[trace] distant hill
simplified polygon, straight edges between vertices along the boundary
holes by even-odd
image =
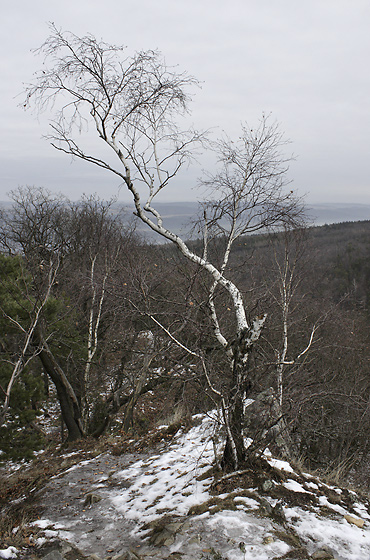
[[[322,204],[312,204],[307,206],[307,215],[312,225],[320,226],[321,225],[348,222],[353,222],[366,220],[370,220],[370,205],[362,204],[324,203]],[[192,220],[197,215],[198,207],[196,202],[175,202],[171,203],[156,203],[156,207],[161,214],[167,228],[186,237],[190,233],[192,225]],[[137,230],[151,240],[158,239],[157,235],[150,232],[144,224],[138,223]],[[127,211],[130,213],[132,207],[127,206]]]
[[[307,205],[307,212],[309,217],[311,218],[315,225],[320,225],[355,221],[370,220],[370,205],[362,204],[327,203],[322,204]]]
[[[313,204],[307,205],[307,215],[312,225],[320,226],[320,225],[337,223],[370,220],[370,204],[334,203],[323,203],[321,204]],[[158,202],[155,206],[161,214],[166,227],[172,231],[185,237],[188,237],[192,228],[192,222],[197,215],[198,205],[195,201],[190,202],[185,201],[181,202]],[[160,237],[152,232],[143,224],[138,222],[136,230],[152,241],[161,241]],[[118,208],[123,206],[126,209],[128,218],[133,214],[133,206],[118,201],[115,206]],[[9,208],[12,203],[9,201],[0,201],[0,207]]]

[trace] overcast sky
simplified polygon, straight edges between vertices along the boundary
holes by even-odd
[[[37,119],[17,106],[22,100],[22,83],[32,81],[32,73],[40,68],[42,61],[30,52],[43,42],[49,33],[47,22],[54,22],[57,27],[82,35],[88,32],[110,43],[126,45],[130,52],[145,49],[160,49],[169,65],[177,64],[202,82],[202,87],[196,94],[192,108],[194,124],[199,128],[217,127],[231,136],[238,136],[241,121],[255,125],[263,112],[272,114],[292,143],[291,150],[297,156],[289,171],[294,187],[312,203],[331,202],[370,203],[370,0],[226,0],[188,0],[184,2],[165,0],[59,0],[14,0],[2,6],[0,29],[1,52],[0,109],[1,128],[0,145],[0,200],[5,200],[7,192],[24,185],[41,186],[76,199],[83,193],[109,197],[118,193],[118,180],[84,162],[71,162],[68,156],[54,150],[42,137],[48,130],[46,114]],[[189,172],[189,180],[173,187],[162,200],[190,200],[196,198],[195,176]],[[127,200],[126,193],[120,191],[120,200]]]

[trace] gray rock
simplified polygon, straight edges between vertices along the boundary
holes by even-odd
[[[153,544],[156,546],[171,546],[175,541],[174,533],[169,531],[165,528],[164,530],[155,537]]]
[[[62,555],[65,555],[74,549],[73,548],[67,541],[59,541],[59,549]]]
[[[168,547],[174,544],[175,540],[175,538],[171,536],[172,537],[168,537],[164,542],[163,545],[167,547]]]
[[[134,551],[132,550],[130,550],[123,555],[124,556],[119,557],[119,560],[143,560],[143,557],[139,555]]]
[[[47,554],[47,555],[42,558],[42,560],[65,560],[61,553],[59,551],[55,550],[52,551]]]
[[[201,537],[199,534],[194,536],[189,539],[188,544],[200,545],[201,541]]]
[[[277,521],[285,523],[286,521],[285,513],[283,507],[281,503],[277,503],[273,509],[272,515]]]
[[[271,505],[265,498],[261,498],[260,501],[260,506],[259,510],[262,516],[271,516],[273,512],[273,509]]]
[[[86,497],[83,506],[86,507],[90,506],[102,500],[102,497],[98,495],[90,493],[86,495]]]
[[[261,488],[263,492],[267,492],[273,488],[274,484],[271,480],[265,480],[262,484]]]
[[[167,524],[165,528],[171,533],[175,533],[178,532],[181,527],[182,527],[183,523],[179,522],[172,522],[174,523]]]
[[[324,546],[320,549],[319,549],[312,554],[311,558],[315,560],[334,560],[334,558],[335,558],[333,553],[329,548]]]

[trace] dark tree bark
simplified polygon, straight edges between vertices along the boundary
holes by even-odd
[[[169,381],[170,380],[169,376],[162,376],[150,379],[147,383],[140,385],[140,388],[135,388],[130,395],[118,395],[117,393],[111,394],[105,402],[105,407],[106,413],[103,419],[98,426],[92,433],[92,437],[100,437],[108,428],[117,413],[126,405],[125,418],[125,425],[126,423],[126,418],[133,414],[134,407],[140,397],[148,392]],[[130,425],[128,421],[128,428]],[[124,428],[126,431],[126,424]]]
[[[229,398],[227,406],[228,410],[224,412],[227,431],[226,440],[223,454],[222,465],[225,470],[235,470],[246,461],[247,455],[247,451],[244,441],[244,404],[245,400],[249,395],[252,388],[249,372],[249,364],[254,343],[259,339],[264,322],[264,318],[262,318],[258,326],[253,333],[253,328],[248,330],[243,330],[237,339],[233,344],[233,350],[231,384],[228,393]]]
[[[222,465],[225,470],[232,469],[237,469],[241,464],[245,462],[246,456],[246,450],[244,442],[243,429],[243,412],[245,393],[240,382],[240,375],[241,363],[234,366],[232,385],[229,394],[229,399],[227,415],[225,422],[227,429],[226,441],[223,454]]]
[[[84,437],[85,433],[82,424],[80,407],[74,391],[63,370],[58,363],[50,349],[40,333],[37,333],[38,343],[40,348],[39,357],[45,371],[55,385],[63,419],[68,431],[68,441],[75,441]]]

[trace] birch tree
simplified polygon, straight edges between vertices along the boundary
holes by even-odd
[[[283,224],[294,225],[300,217],[301,207],[291,190],[285,191],[288,160],[281,155],[285,142],[277,126],[264,117],[257,129],[251,129],[247,124],[242,127],[241,137],[234,142],[227,137],[212,144],[218,158],[218,170],[207,175],[202,184],[209,188],[212,198],[204,204],[202,219],[204,238],[203,250],[197,252],[177,234],[167,228],[155,204],[159,194],[176,182],[180,170],[191,161],[204,144],[205,134],[180,125],[180,118],[187,114],[190,98],[189,89],[198,83],[194,78],[167,66],[160,54],[154,51],[143,51],[129,56],[123,48],[100,42],[90,35],[81,38],[51,26],[51,34],[37,52],[45,57],[43,66],[26,90],[25,108],[32,106],[41,112],[52,108],[54,113],[49,140],[56,149],[113,173],[131,194],[137,217],[165,240],[174,244],[185,259],[201,268],[208,278],[209,286],[208,306],[215,339],[229,363],[228,391],[222,398],[227,437],[224,453],[224,467],[237,469],[246,457],[242,428],[243,401],[247,388],[249,361],[254,345],[258,342],[266,320],[266,313],[249,319],[241,291],[228,275],[227,265],[232,245],[242,235]],[[226,333],[220,321],[214,294],[220,290],[225,292],[230,300],[234,321],[232,332]],[[209,250],[210,231],[225,238],[224,257],[220,266],[212,261]],[[86,123],[93,127],[100,142],[90,149],[83,143]],[[203,349],[189,349],[194,355],[201,356]]]
[[[278,402],[281,410],[283,406],[284,388],[284,377],[287,367],[300,367],[309,353],[317,337],[317,331],[326,318],[323,314],[311,326],[304,344],[299,348],[292,349],[290,338],[293,322],[292,318],[304,295],[298,293],[302,279],[302,262],[306,250],[303,230],[292,232],[286,231],[281,234],[282,242],[281,255],[276,247],[274,251],[274,267],[278,294],[272,296],[276,303],[280,313],[280,343],[275,349],[277,377],[276,381]]]
[[[120,255],[125,236],[128,236],[128,228],[123,227],[120,214],[114,215],[112,209],[113,200],[109,201],[103,201],[96,197],[84,197],[78,202],[69,204],[70,219],[68,236],[70,240],[69,245],[69,252],[66,264],[66,276],[70,286],[75,304],[79,309],[85,323],[83,330],[85,337],[85,356],[81,367],[82,372],[78,380],[78,396],[80,401],[85,427],[87,427],[92,406],[91,375],[98,357],[102,344],[101,327],[107,313],[107,292],[111,278]]]

